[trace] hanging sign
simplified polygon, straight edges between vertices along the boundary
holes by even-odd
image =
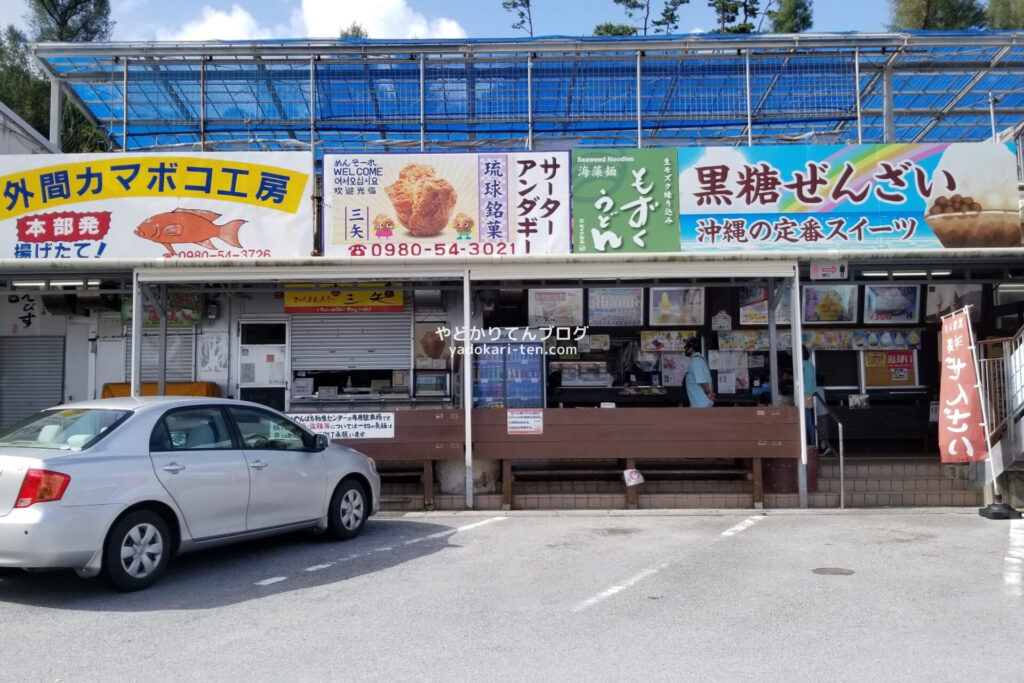
[[[309,194],[311,160],[308,153],[294,152],[38,155],[6,155],[0,179],[0,259],[51,261],[111,259],[196,261],[212,258],[245,259],[307,258],[313,247],[313,222]]]
[[[385,257],[520,256],[534,254],[568,254],[570,250],[569,157],[567,152],[491,153],[413,154],[329,154],[324,156],[324,252],[326,256]]]
[[[940,455],[942,462],[947,463],[984,461],[987,457],[987,443],[974,352],[974,344],[967,309],[961,309],[943,319],[941,337],[941,376],[938,424]]]

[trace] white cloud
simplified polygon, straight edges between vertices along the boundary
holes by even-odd
[[[362,26],[372,38],[466,38],[466,32],[456,20],[445,17],[427,17],[409,6],[408,0],[301,0],[301,7],[293,10],[288,22],[272,26],[263,26],[251,12],[236,3],[228,10],[217,9],[208,5],[201,10],[198,18],[179,27],[158,29],[152,37],[158,40],[177,41],[236,40],[310,37],[333,38],[354,22]],[[127,25],[123,25],[117,39],[126,39],[124,34],[140,32]],[[145,0],[128,0],[132,2],[145,2]],[[288,7],[283,1],[278,7]],[[143,40],[144,36],[132,36]]]
[[[444,17],[429,18],[410,7],[406,0],[302,0],[302,12],[308,37],[336,37],[340,30],[356,22],[368,32],[370,38],[379,39],[396,38],[400,39],[415,38],[464,38],[468,35],[456,20]]]
[[[6,30],[7,25],[12,24],[22,31],[27,32],[29,28],[28,22],[26,18],[28,11],[27,3],[17,2],[0,2],[0,30]]]
[[[199,18],[186,24],[179,29],[171,30],[161,29],[156,32],[156,40],[175,40],[192,41],[265,39],[274,37],[272,30],[261,27],[256,19],[246,10],[238,5],[233,5],[229,11],[218,10],[207,6],[201,10]]]

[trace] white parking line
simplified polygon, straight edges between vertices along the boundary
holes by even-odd
[[[757,515],[751,517],[736,525],[721,533],[722,536],[732,536],[751,527],[758,522],[764,519],[764,515]]]
[[[622,583],[611,587],[582,602],[572,609],[573,612],[581,612],[624,590],[670,566],[671,562],[666,561],[646,569]]]
[[[667,560],[644,570],[620,584],[615,585],[583,601],[573,608],[572,612],[581,612],[657,573],[672,565],[673,560]],[[727,537],[732,536],[750,527],[766,517],[762,515],[755,515],[724,531],[721,535]]]
[[[1024,520],[1010,520],[1010,535],[1008,552],[1004,560],[1004,583],[1010,596],[1015,597],[1024,597]]]
[[[403,545],[410,545],[424,541],[445,537],[459,532],[473,529],[497,521],[508,518],[499,516],[488,518],[478,522],[412,539],[405,541]],[[336,563],[341,563],[383,552],[394,551],[396,546],[384,546],[365,552],[352,554],[338,559]],[[254,583],[259,586],[266,586],[285,580],[289,577],[273,577]],[[333,566],[335,562],[309,566],[303,571],[310,572],[321,570]]]
[[[256,585],[265,586],[280,582],[286,580],[287,577],[280,576],[278,577],[274,577],[257,582],[256,581]]]

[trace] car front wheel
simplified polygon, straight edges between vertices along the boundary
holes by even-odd
[[[344,540],[356,537],[361,531],[369,515],[369,508],[366,494],[364,488],[359,482],[352,479],[348,479],[341,482],[336,489],[331,500],[328,520],[331,533],[336,537]]]
[[[169,561],[170,548],[170,536],[167,525],[161,516],[149,510],[140,510],[128,514],[114,525],[107,538],[104,549],[103,572],[106,579],[115,587],[124,591],[133,591],[146,588],[153,584],[164,571]]]

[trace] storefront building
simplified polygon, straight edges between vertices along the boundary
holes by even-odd
[[[777,38],[510,42],[344,41],[201,46],[39,45],[42,63],[110,135],[110,155],[5,158],[0,277],[7,287],[0,344],[0,425],[60,401],[144,391],[232,396],[271,405],[377,458],[396,472],[396,494],[419,506],[789,506],[977,504],[986,476],[983,457],[912,489],[893,468],[842,494],[817,480],[840,448],[880,469],[910,452],[931,471],[940,468],[938,433],[941,316],[969,304],[977,338],[1013,337],[1020,326],[1021,235],[1018,149],[1013,128],[1020,119],[1015,34],[965,35]],[[709,367],[713,409],[687,408],[685,343],[694,338]],[[818,399],[804,397],[803,349],[813,365]],[[271,74],[244,56],[253,48],[280,61]],[[998,470],[1021,465],[1018,449],[1005,449]],[[272,95],[255,97],[236,80],[262,83]],[[637,471],[648,481],[625,486]]]

